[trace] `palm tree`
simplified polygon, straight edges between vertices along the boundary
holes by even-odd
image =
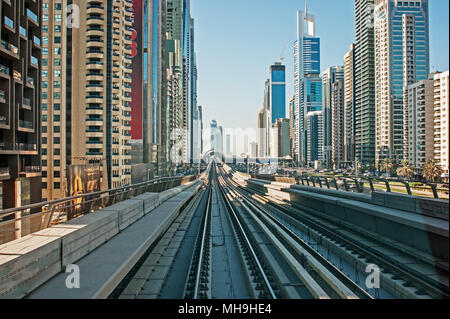
[[[424,164],[423,169],[423,176],[428,180],[435,182],[435,180],[441,176],[443,172],[442,168],[439,166],[437,161],[433,159],[430,159]]]
[[[403,160],[401,164],[401,167],[397,169],[397,175],[403,177],[404,179],[408,179],[414,176],[414,170],[409,161],[407,160]]]
[[[386,158],[387,159],[384,159],[381,165],[381,170],[385,172],[386,172],[387,176],[390,177],[390,173],[393,168],[393,164],[392,164],[391,160]]]

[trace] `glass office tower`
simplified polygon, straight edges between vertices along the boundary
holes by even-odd
[[[297,15],[298,31],[297,39],[294,50],[295,74],[295,101],[294,156],[296,161],[301,165],[309,165],[316,161],[321,161],[323,156],[322,145],[323,134],[314,130],[322,130],[323,121],[322,104],[322,81],[320,77],[320,40],[315,34],[315,19],[314,15],[308,14],[306,7],[304,11],[298,11]]]
[[[286,77],[285,66],[280,63],[276,63],[270,67],[271,98],[272,112],[272,126],[278,119],[286,118]]]

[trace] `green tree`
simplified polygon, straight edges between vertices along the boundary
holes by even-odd
[[[387,159],[384,159],[381,165],[381,171],[387,172],[386,173],[389,178],[390,177],[390,173],[394,167],[391,161],[392,160],[385,158]]]
[[[430,159],[424,164],[423,169],[423,176],[428,180],[434,182],[436,181],[436,179],[440,178],[443,173],[443,171],[437,161],[433,159]]]
[[[401,167],[397,169],[397,175],[404,178],[405,179],[409,179],[413,177],[414,175],[414,168],[411,166],[409,161],[407,160],[403,160],[401,164]]]

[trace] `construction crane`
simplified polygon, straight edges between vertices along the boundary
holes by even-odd
[[[287,42],[285,39],[284,43],[284,47],[280,55],[280,61],[284,61],[284,54],[287,47]]]

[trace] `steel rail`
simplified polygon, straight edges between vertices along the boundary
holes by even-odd
[[[448,287],[436,287],[430,283],[420,278],[421,274],[414,272],[410,269],[386,256],[382,256],[378,253],[371,250],[370,247],[363,247],[364,245],[347,236],[344,236],[331,231],[325,227],[305,216],[303,212],[301,217],[297,214],[294,214],[286,208],[273,202],[269,196],[263,195],[258,195],[268,200],[268,204],[277,209],[298,220],[301,219],[301,221],[311,226],[320,232],[324,233],[335,240],[345,245],[353,251],[358,251],[362,255],[369,259],[374,260],[381,268],[390,269],[391,273],[400,275],[403,280],[415,283],[418,289],[422,288],[429,294],[432,296],[440,296],[443,298],[449,298],[448,291]],[[238,188],[249,194],[253,194],[234,181],[232,181],[238,185]],[[292,210],[300,212],[300,210],[291,207]],[[255,195],[259,192],[253,191]]]
[[[266,209],[261,207],[257,203],[253,203],[248,197],[248,196],[239,192],[243,197],[244,200],[252,207],[261,214],[267,217],[271,222],[277,226],[286,233],[309,254],[329,271],[331,275],[335,277],[330,279],[335,279],[341,282],[353,292],[359,298],[372,299],[374,298],[352,280],[338,269],[329,261],[325,259],[322,255],[313,249],[308,245],[295,233],[285,225],[279,221],[269,213],[268,213]],[[330,287],[334,290],[340,295],[343,293],[336,287]],[[345,298],[351,297],[351,294],[347,294]],[[328,275],[325,272],[324,275]]]
[[[272,287],[260,260],[256,253],[255,249],[252,244],[245,232],[242,225],[237,216],[236,212],[231,203],[229,199],[225,193],[225,188],[221,184],[220,189],[221,193],[224,199],[225,204],[231,213],[232,219],[237,227],[242,239],[243,239],[251,254],[252,258],[256,264],[257,268],[270,295],[272,299],[277,299],[276,294]]]
[[[211,208],[212,188],[212,181],[209,187],[209,191],[207,204],[204,219],[204,223],[202,229],[202,235],[199,248],[200,249],[199,254],[198,263],[196,271],[196,277],[194,286],[194,290],[193,299],[199,299],[199,293],[201,281],[201,275],[203,263],[204,256],[208,238],[207,234],[208,230],[208,224],[210,221]]]

